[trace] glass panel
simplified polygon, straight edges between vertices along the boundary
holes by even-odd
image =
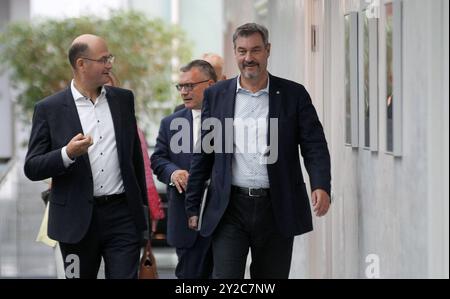
[[[386,126],[387,146],[386,150],[389,152],[393,152],[393,107],[394,103],[393,92],[393,33],[393,3],[389,3],[385,5],[386,15],[386,29],[385,27],[386,35],[386,92],[387,90],[386,99],[386,116],[387,121]]]
[[[370,59],[369,32],[369,19],[367,16],[366,11],[364,11],[363,16],[363,23],[364,21],[363,28],[364,34],[363,38],[364,42],[363,54],[364,64],[364,147],[370,147],[370,87],[370,78],[369,71],[370,73],[369,64]]]
[[[350,15],[346,15],[345,18],[345,112],[345,138],[346,144],[352,144],[351,117],[351,87],[350,80],[351,82],[350,69]]]

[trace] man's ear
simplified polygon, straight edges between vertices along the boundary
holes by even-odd
[[[266,49],[270,57],[271,44],[269,43],[266,45]]]
[[[80,58],[78,58],[75,63],[76,70],[77,69],[83,69],[85,65],[85,63],[84,59]]]

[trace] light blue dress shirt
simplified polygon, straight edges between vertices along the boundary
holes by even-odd
[[[234,152],[232,162],[232,184],[236,186],[248,188],[269,188],[269,181],[266,162],[264,154],[267,149],[267,133],[269,106],[269,79],[266,87],[259,91],[253,93],[241,87],[240,82],[240,75],[237,79],[237,84],[234,119]]]

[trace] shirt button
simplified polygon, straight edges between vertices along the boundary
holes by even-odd
[[[100,136],[100,139],[102,139],[102,136]]]
[[[99,155],[103,155],[103,153],[102,153]]]
[[[103,188],[103,186],[100,187]]]
[[[97,120],[97,123],[100,123],[100,120]]]
[[[101,171],[102,172],[104,172],[103,168]]]

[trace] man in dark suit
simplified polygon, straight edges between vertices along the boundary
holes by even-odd
[[[226,75],[224,75],[223,70],[224,66],[224,62],[223,58],[219,55],[214,53],[204,53],[201,59],[207,61],[213,67],[216,74],[217,80],[218,81],[226,80]],[[183,109],[184,107],[184,103],[175,107],[174,112],[176,112]]]
[[[204,238],[195,231],[188,228],[188,219],[185,211],[184,194],[189,175],[191,158],[196,143],[200,138],[201,110],[204,90],[217,81],[216,75],[212,66],[204,60],[195,60],[181,68],[180,78],[177,87],[184,102],[185,108],[167,117],[162,120],[153,155],[151,157],[151,166],[160,181],[168,185],[167,191],[168,199],[168,220],[167,235],[168,243],[176,248],[178,262],[175,275],[181,279],[194,279],[209,278],[212,270],[212,257],[210,251],[210,238]]]
[[[312,231],[312,219],[309,201],[300,166],[299,145],[310,179],[314,210],[317,216],[326,215],[330,204],[330,158],[322,126],[308,94],[303,85],[270,75],[267,70],[267,63],[270,52],[267,29],[260,25],[252,23],[238,27],[233,37],[235,56],[241,74],[236,78],[220,82],[205,91],[201,120],[216,119],[217,126],[212,130],[202,130],[202,151],[193,155],[186,195],[186,210],[189,217],[189,226],[195,230],[197,226],[201,199],[204,182],[211,177],[211,183],[201,229],[201,236],[213,236],[212,245],[214,261],[213,278],[243,278],[249,248],[251,248],[252,260],[250,272],[252,278],[288,278],[290,269],[294,236]],[[247,126],[239,126],[243,119]],[[227,126],[231,119],[234,126]]]
[[[52,178],[52,186],[49,213],[48,234],[50,238],[59,241],[68,278],[96,278],[102,256],[105,263],[105,278],[137,278],[142,233],[147,227],[143,206],[147,201],[144,169],[134,110],[134,98],[131,91],[103,85],[108,82],[114,58],[108,50],[106,43],[101,37],[86,34],[78,37],[73,41],[68,54],[74,77],[69,87],[38,102],[35,107],[32,129],[24,168],[26,176],[34,181]]]

